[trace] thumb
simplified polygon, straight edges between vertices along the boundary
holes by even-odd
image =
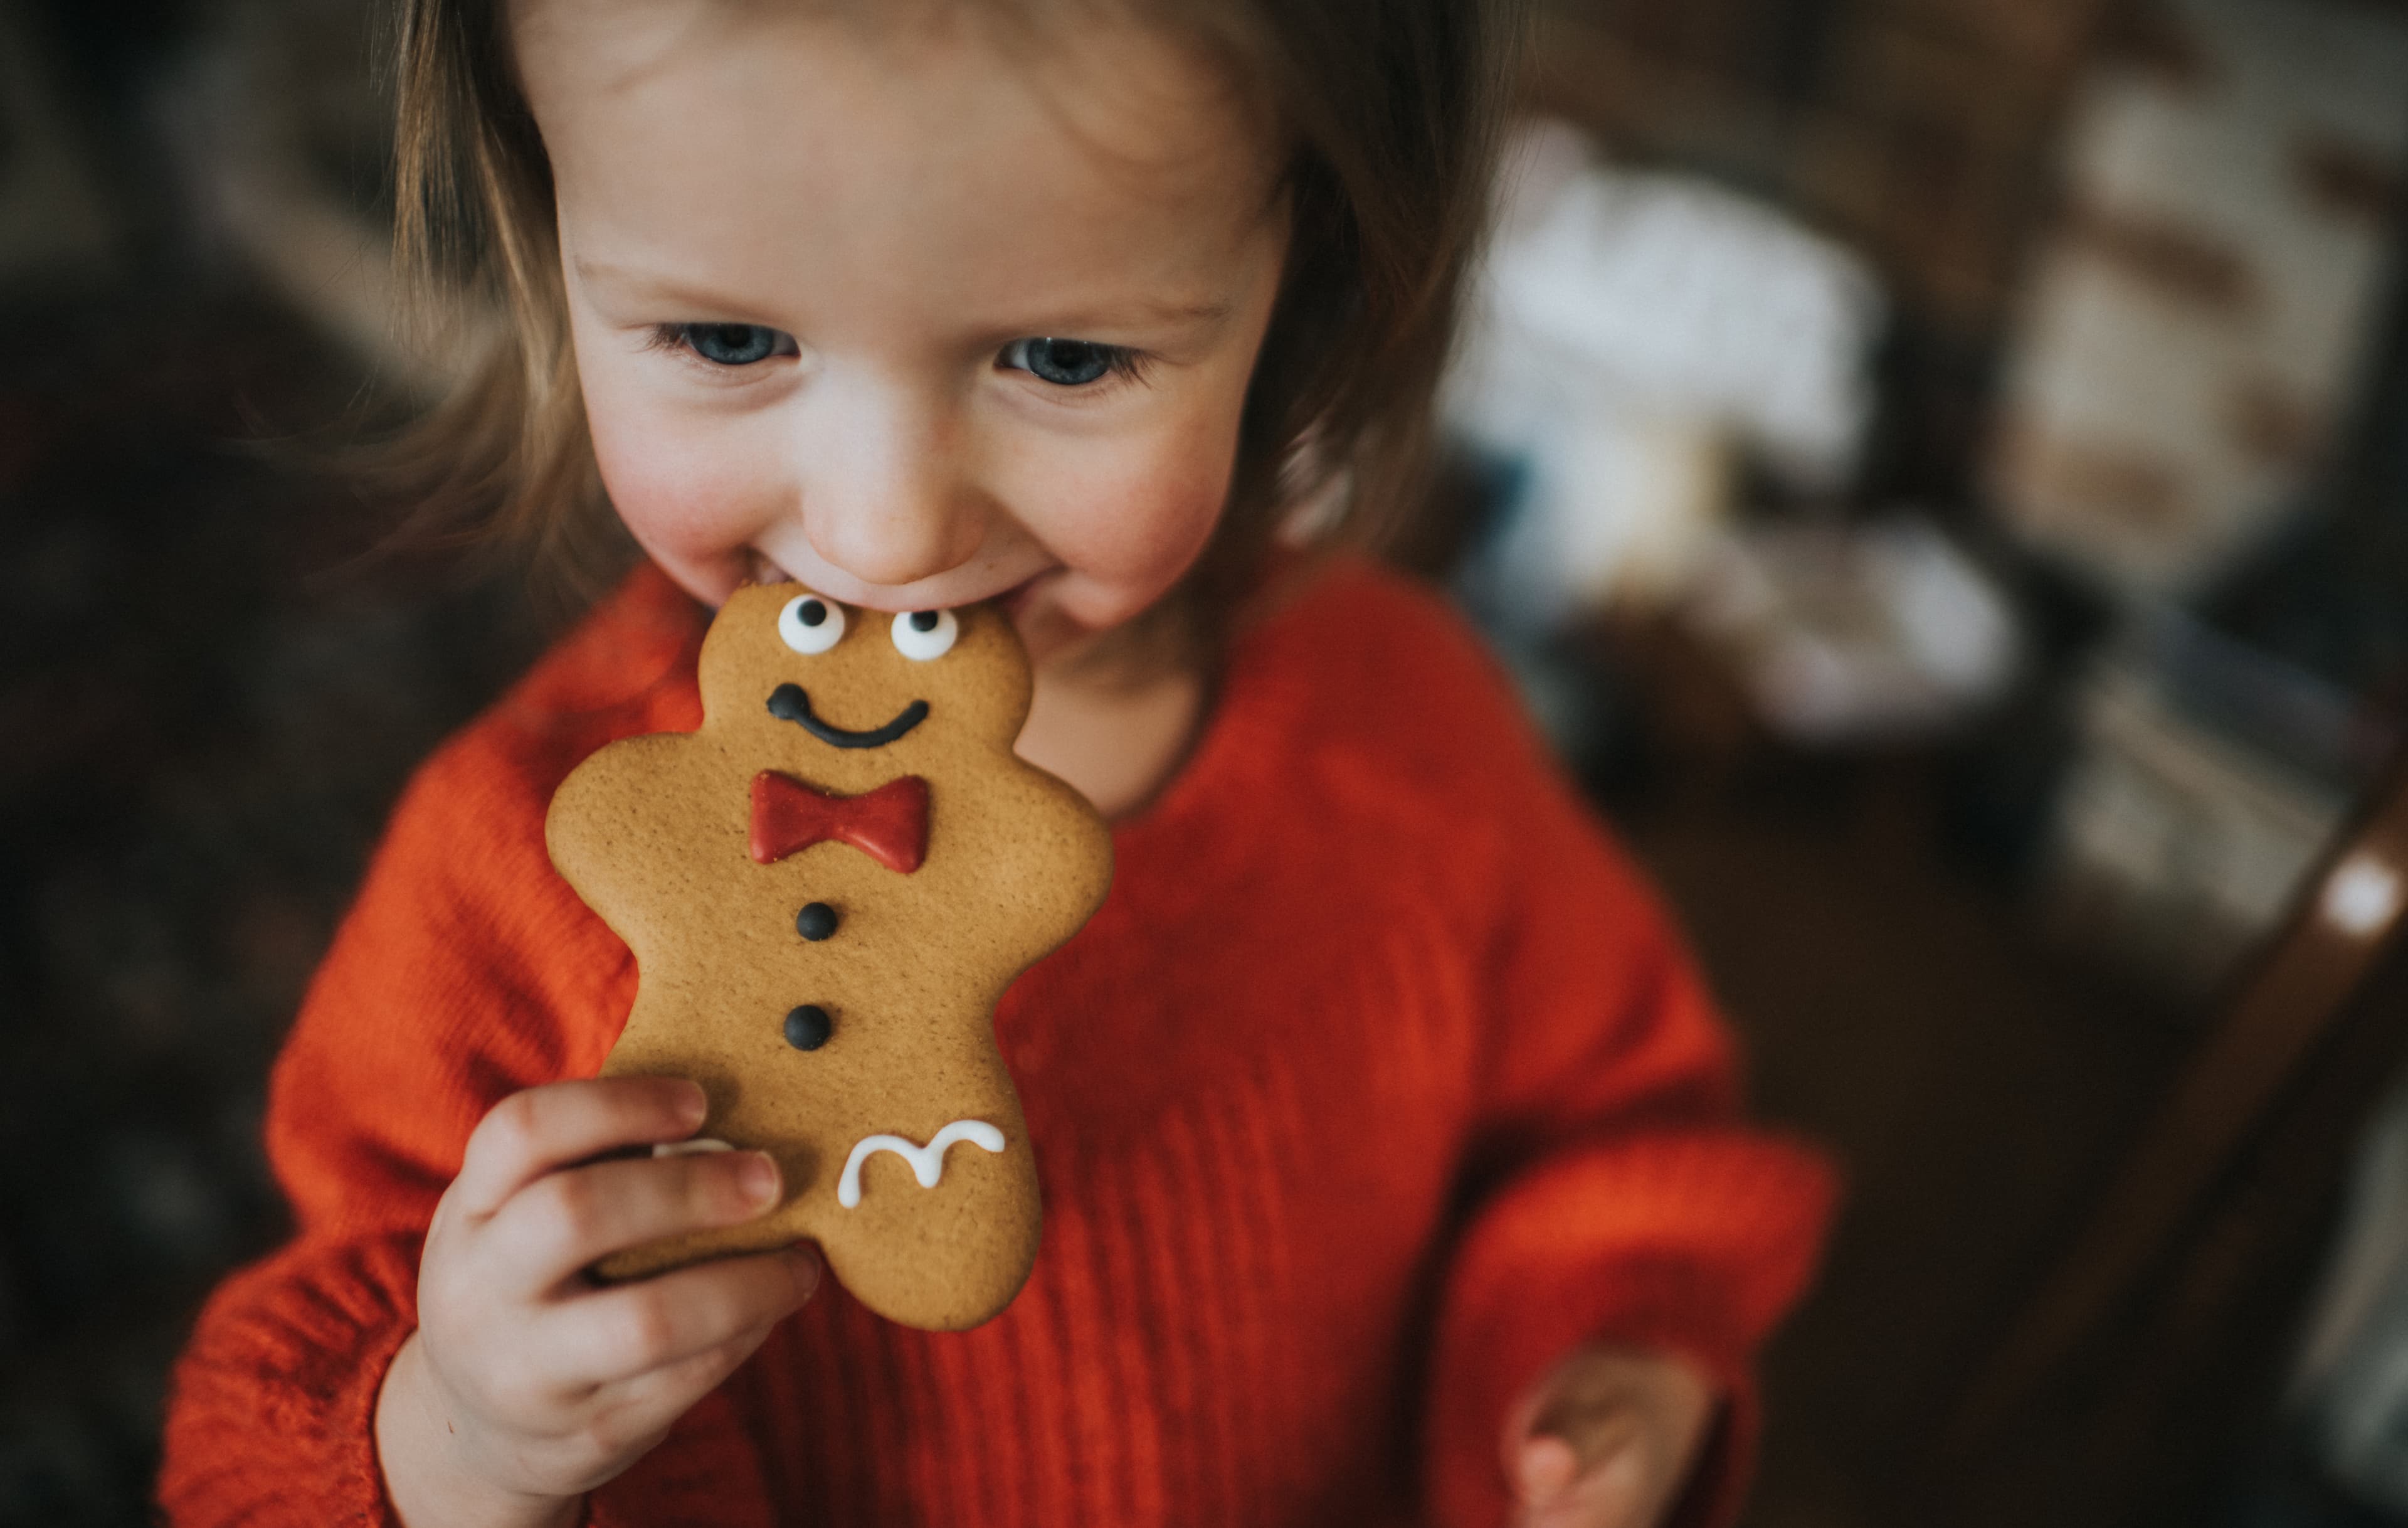
[[[1579,1458],[1570,1445],[1559,1437],[1542,1434],[1525,1441],[1515,1463],[1514,1483],[1520,1501],[1526,1507],[1541,1508],[1552,1506],[1570,1492],[1579,1473]]]
[[[1526,1492],[1523,1528],[1652,1528],[1641,1450],[1626,1442],[1608,1448],[1584,1468],[1569,1444],[1552,1437],[1534,1438],[1524,1453],[1526,1483],[1553,1485],[1551,1493],[1541,1498]],[[1543,1451],[1552,1444],[1559,1455]]]

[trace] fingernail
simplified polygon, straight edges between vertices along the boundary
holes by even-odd
[[[815,1292],[823,1275],[824,1266],[821,1257],[809,1244],[799,1244],[788,1249],[786,1259],[799,1299],[807,1300]]]
[[[779,1189],[779,1172],[773,1160],[764,1153],[746,1153],[738,1167],[739,1188],[747,1200],[756,1203],[766,1202],[774,1197]]]
[[[676,1108],[679,1116],[690,1128],[700,1124],[708,1114],[708,1099],[700,1085],[687,1081],[680,1090]]]

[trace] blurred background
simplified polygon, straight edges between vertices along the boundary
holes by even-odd
[[[1749,1521],[1764,1528],[1952,1523],[2408,1524],[2408,4],[2401,0],[1545,0],[1477,313],[1448,393],[1446,463],[1400,559],[1452,589],[1490,634],[1561,750],[1675,901],[1751,1049],[1761,1112],[1831,1145],[1853,1189],[1823,1281],[1769,1355],[1770,1447]],[[326,454],[425,396],[440,365],[393,339],[376,18],[367,0],[0,0],[0,1525],[143,1522],[165,1368],[210,1284],[283,1233],[257,1143],[265,1067],[406,771],[527,662],[576,602],[494,556],[394,536],[396,513],[322,468]]]

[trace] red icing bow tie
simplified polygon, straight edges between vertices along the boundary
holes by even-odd
[[[848,797],[823,792],[781,773],[764,771],[752,780],[750,855],[765,866],[823,841],[834,840],[852,844],[891,870],[909,875],[922,866],[925,854],[929,796],[927,781],[917,775],[902,776],[863,795]]]

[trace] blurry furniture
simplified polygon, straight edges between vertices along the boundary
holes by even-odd
[[[2040,887],[2045,919],[2056,935],[2110,959],[2203,1013],[2286,919],[2381,762],[2373,709],[2321,677],[2172,609],[2131,623],[2085,671],[2073,695],[2074,754],[2054,803]]]
[[[2355,1138],[2408,1044],[2408,762],[2401,759],[2357,824],[2339,838],[2283,930],[2262,953],[2072,1239],[1963,1392],[1920,1491],[1954,1522],[2035,1521],[2124,1522],[2195,1520],[2245,1434],[2263,1425],[2314,1258],[2320,1250]]]
[[[0,0],[0,280],[16,285],[59,281],[66,275],[107,264],[116,252],[119,219],[95,177],[80,125],[63,107],[57,67],[39,17],[10,0]]]
[[[2028,228],[2049,193],[2055,136],[2080,67],[2096,46],[2106,0],[1696,0],[1674,6],[1641,0],[1552,0],[1542,7],[1531,93],[1540,106],[1583,123],[1628,153],[1714,171],[1771,195],[1874,255],[1912,306],[1959,337],[1980,339],[1997,326],[2013,286]]]
[[[2398,237],[2396,207],[2408,152],[2408,15],[2344,0],[2148,0],[2130,8],[2152,27],[2152,47],[2117,52],[2087,72],[2061,149],[2062,204],[2033,246],[2000,383],[1985,487],[2007,526],[2125,598],[2183,599],[2257,557],[2274,529],[2311,506],[2318,474],[2364,398],[2369,340],[2380,320]]]

